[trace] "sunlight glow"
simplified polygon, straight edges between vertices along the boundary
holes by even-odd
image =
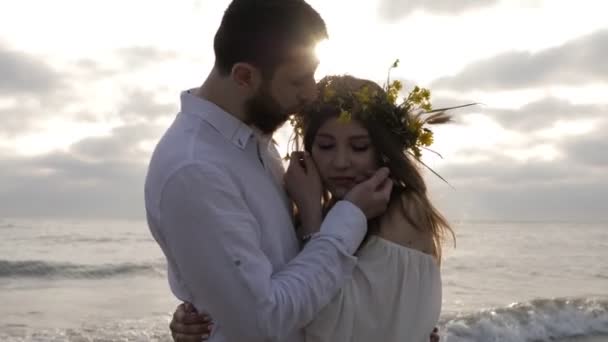
[[[71,145],[85,138],[103,136],[109,135],[114,125],[96,122],[86,123],[80,123],[57,119],[52,119],[40,125],[45,128],[34,133],[22,134],[15,139],[12,145],[14,146],[16,155],[29,156],[41,155],[58,150],[65,150]]]

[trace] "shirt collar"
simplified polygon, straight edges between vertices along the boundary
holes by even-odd
[[[207,122],[228,140],[243,150],[247,145],[249,141],[254,135],[257,136],[259,131],[255,130],[221,108],[215,104],[209,101],[194,95],[191,90],[183,91],[181,95],[181,112],[189,114],[197,115]]]

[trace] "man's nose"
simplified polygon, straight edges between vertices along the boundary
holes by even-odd
[[[301,95],[301,100],[306,103],[308,103],[312,102],[316,100],[318,96],[318,89],[317,89],[315,81],[313,77],[308,83]]]

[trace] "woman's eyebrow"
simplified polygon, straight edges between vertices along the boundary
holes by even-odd
[[[349,137],[350,140],[370,140],[370,138],[368,134],[361,134],[359,135],[354,135]]]
[[[318,133],[316,137],[319,137],[329,139],[334,139],[336,138],[332,135],[327,133]]]

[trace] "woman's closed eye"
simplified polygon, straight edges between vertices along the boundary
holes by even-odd
[[[351,145],[351,148],[356,152],[364,152],[368,150],[370,146],[369,144],[360,144],[356,145]]]
[[[320,150],[329,150],[333,148],[334,146],[334,144],[326,143],[318,143],[317,146]]]

